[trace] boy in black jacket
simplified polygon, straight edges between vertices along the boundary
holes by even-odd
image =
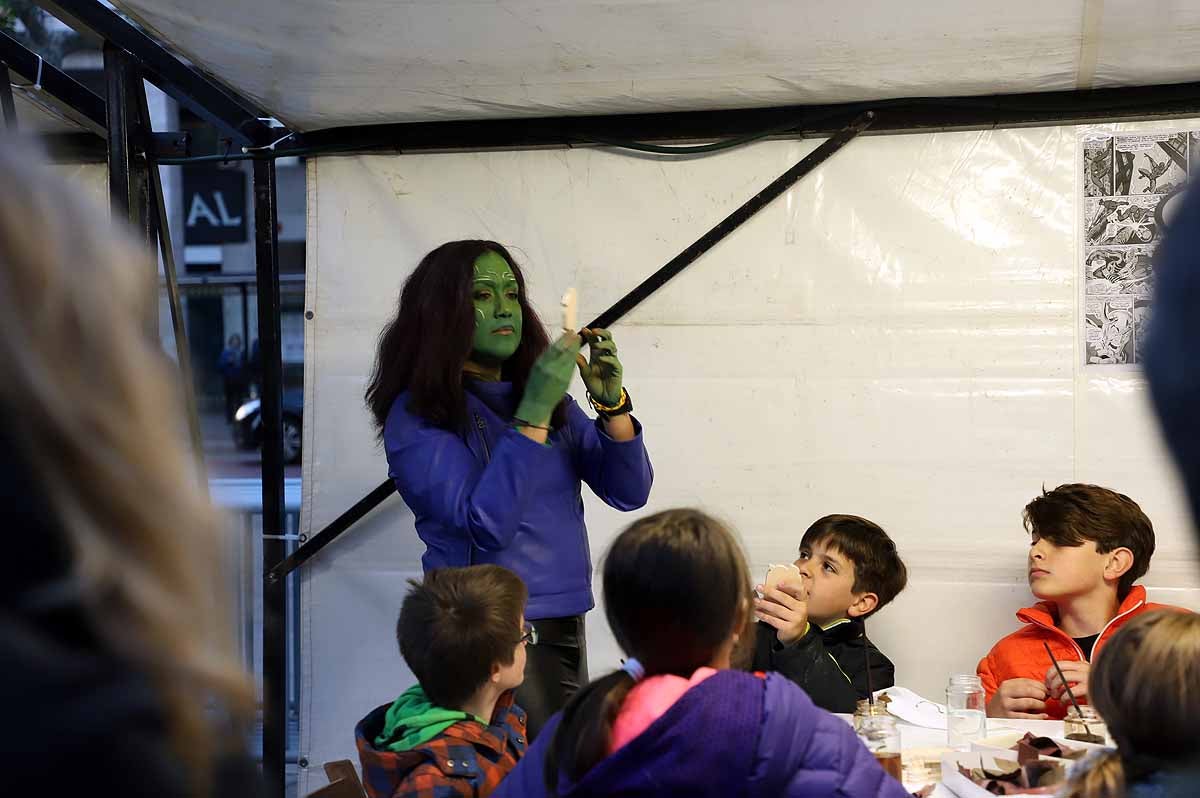
[[[756,601],[755,612],[759,625],[752,670],[780,672],[802,686],[818,706],[833,712],[854,713],[857,701],[868,696],[867,657],[869,652],[871,689],[877,690],[895,685],[894,666],[865,636],[863,620],[893,599],[906,585],[907,573],[894,544],[882,528],[867,519],[849,515],[829,515],[814,522],[804,534],[795,564],[800,576],[786,578],[775,587],[757,586],[762,598]]]

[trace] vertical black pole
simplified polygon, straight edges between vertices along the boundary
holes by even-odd
[[[139,98],[145,90],[141,74],[131,55],[105,42],[103,53],[107,98],[106,107],[108,135],[108,168],[111,211],[113,221],[124,220],[152,254],[156,248],[156,232],[150,209],[150,182],[144,144],[149,138],[149,131],[142,125]],[[157,306],[155,301],[148,310],[147,333],[156,340],[159,336]],[[148,275],[157,292],[158,280],[158,265],[155,257],[152,274]]]
[[[244,368],[247,369],[246,374],[249,374],[250,363],[249,358],[251,347],[251,340],[249,334],[248,299],[248,288],[245,282],[239,284],[242,314],[242,333]]]
[[[130,55],[106,43],[103,50],[107,97],[108,156],[109,186],[114,219],[126,219],[134,228],[136,234],[149,245],[153,246],[149,192],[149,182],[144,152],[138,152],[145,133],[139,121],[138,92],[144,91],[140,74]]]
[[[277,245],[276,173],[274,160],[254,160],[254,183],[258,320],[258,336],[262,375],[260,415],[262,427],[263,575],[267,573],[286,556],[284,541],[279,538],[285,532],[282,421],[282,354],[280,308],[280,287]],[[263,580],[263,769],[267,798],[283,798],[285,785],[287,652],[286,639],[286,580]]]
[[[0,63],[0,107],[6,127],[11,131],[15,132],[18,126],[12,90],[10,73],[6,64]]]

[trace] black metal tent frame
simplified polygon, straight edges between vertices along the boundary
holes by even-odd
[[[259,341],[263,359],[261,413],[264,440],[262,466],[264,605],[264,675],[263,767],[270,797],[284,796],[287,673],[284,578],[395,492],[386,480],[285,560],[284,555],[284,478],[282,452],[282,376],[275,159],[285,156],[373,152],[397,153],[606,145],[669,153],[711,152],[759,139],[830,137],[824,144],[648,278],[597,320],[610,324],[726,236],[760,208],[858,134],[906,133],[1162,119],[1200,116],[1200,82],[1087,90],[967,97],[922,97],[815,106],[792,106],[737,110],[408,123],[343,127],[303,132],[272,126],[263,109],[177,55],[147,33],[96,0],[46,0],[38,4],[68,25],[103,38],[107,97],[99,97],[6,35],[0,34],[0,113],[10,128],[16,124],[10,81],[16,75],[86,132],[47,137],[53,155],[69,160],[107,160],[113,216],[125,217],[148,246],[161,248],[182,374],[188,375],[186,335],[179,313],[179,291],[157,165],[253,159]],[[141,80],[146,79],[214,125],[226,143],[223,152],[193,154],[186,134],[152,130]],[[657,146],[649,142],[713,142],[719,143],[687,148]],[[195,407],[187,408],[197,452],[199,448]]]

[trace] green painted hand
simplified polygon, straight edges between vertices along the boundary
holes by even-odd
[[[583,342],[576,333],[567,333],[551,345],[535,362],[530,372],[521,401],[517,409],[516,418],[536,426],[548,426],[553,412],[568,390],[573,374],[575,362]]]
[[[623,384],[623,368],[617,356],[617,348],[609,331],[604,329],[584,329],[581,333],[588,343],[590,359],[586,359],[581,355],[577,355],[576,361],[582,378],[589,393],[599,403],[608,406],[616,406],[620,401]]]

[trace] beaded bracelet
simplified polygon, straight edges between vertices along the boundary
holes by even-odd
[[[588,391],[587,398],[594,411],[602,417],[609,418],[630,413],[633,408],[632,400],[626,389],[622,387],[620,399],[616,404],[611,406],[605,405],[596,400]]]

